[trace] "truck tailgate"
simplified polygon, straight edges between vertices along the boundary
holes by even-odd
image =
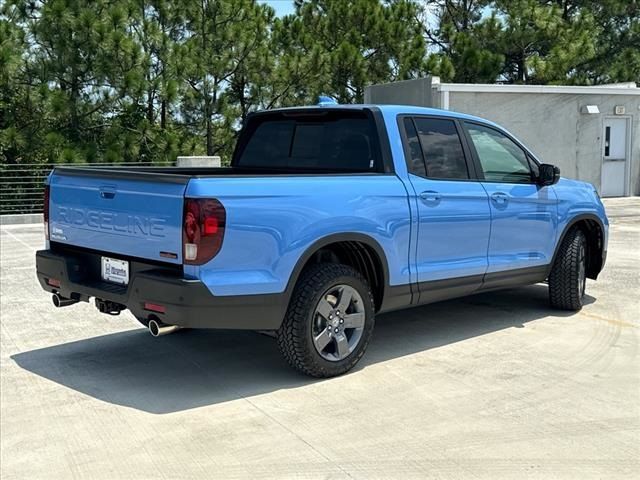
[[[51,241],[112,253],[116,256],[128,256],[173,263],[182,263],[182,230],[183,198],[189,176],[155,174],[148,172],[136,172],[105,169],[88,169],[56,168],[49,178],[50,192],[50,206],[49,229]]]

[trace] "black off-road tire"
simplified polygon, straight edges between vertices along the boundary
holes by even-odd
[[[548,281],[549,285],[549,298],[552,306],[559,309],[573,311],[579,311],[582,307],[585,293],[586,263],[587,244],[585,235],[579,228],[575,228],[568,232],[563,240],[551,270]],[[581,275],[581,264],[583,274]]]
[[[370,340],[374,325],[375,310],[372,292],[365,278],[356,270],[346,265],[326,263],[311,266],[302,273],[294,290],[286,315],[280,328],[277,332],[277,340],[279,348],[285,359],[292,367],[300,372],[313,377],[324,378],[341,375],[353,368],[362,357]],[[357,290],[364,304],[365,319],[364,328],[358,344],[346,358],[338,361],[330,361],[322,357],[315,348],[313,341],[313,324],[317,304],[326,292],[335,285],[347,285]]]

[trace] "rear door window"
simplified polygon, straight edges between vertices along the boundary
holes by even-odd
[[[419,176],[426,177],[426,169],[416,129],[412,118],[406,116],[403,120],[404,127],[406,135],[406,145],[407,165],[409,172]]]
[[[364,112],[330,112],[325,115],[281,114],[258,116],[250,122],[236,154],[235,165],[242,167],[275,168],[309,170],[326,170],[352,172],[374,172],[381,171],[377,145],[377,135],[374,123]]]
[[[426,174],[427,178],[462,180],[469,179],[469,174],[461,141],[454,120],[435,118],[418,117],[414,120],[426,167]]]

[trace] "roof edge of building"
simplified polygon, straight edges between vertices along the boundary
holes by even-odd
[[[640,95],[640,90],[634,82],[589,86],[544,85],[524,85],[502,84],[474,84],[452,83],[441,83],[438,81],[433,81],[432,85],[437,91],[450,92],[491,93],[525,93],[580,94],[619,95]]]

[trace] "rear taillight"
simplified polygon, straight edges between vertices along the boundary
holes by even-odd
[[[50,199],[50,185],[45,185],[43,203],[43,216],[45,236],[46,240],[49,240],[49,221]]]
[[[220,251],[224,235],[226,219],[226,213],[222,204],[216,199],[185,199],[183,218],[183,262],[186,264],[201,265],[212,259]]]

